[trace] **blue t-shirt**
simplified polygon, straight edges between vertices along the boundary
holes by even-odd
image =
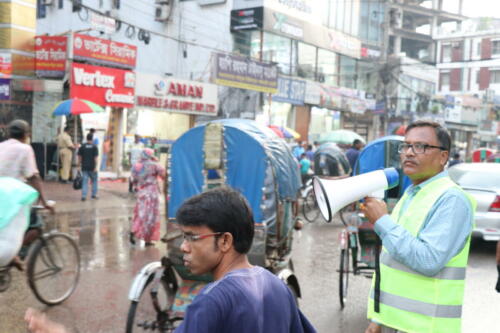
[[[256,266],[252,268],[232,271],[219,280],[209,284],[204,288],[187,309],[184,321],[174,332],[179,333],[185,332],[190,333],[231,333],[235,332],[242,333],[307,333],[316,331],[299,310],[291,293],[287,286],[273,274],[261,267]]]
[[[302,175],[307,174],[308,170],[309,170],[311,165],[311,161],[310,160],[306,158],[302,158],[299,163],[300,163],[301,169],[301,173]]]

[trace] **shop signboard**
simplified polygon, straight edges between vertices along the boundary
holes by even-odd
[[[0,52],[0,78],[10,78],[12,75],[12,56],[10,53],[6,53],[2,52],[1,54]]]
[[[89,61],[97,63],[131,69],[135,68],[137,55],[137,47],[133,45],[117,42],[80,34],[74,34],[73,39],[73,59],[83,61]]]
[[[71,69],[71,76],[70,97],[73,98],[77,97],[91,101],[99,105],[104,106],[130,108],[134,106],[135,100],[134,92],[135,84],[135,73],[131,71],[90,65],[85,64],[73,63]]]
[[[115,32],[116,30],[116,23],[115,19],[110,17],[104,16],[94,12],[90,12],[89,17],[90,15],[90,23],[93,29],[97,31],[100,31],[106,34],[111,34]]]
[[[319,105],[320,103],[320,83],[313,81],[307,80],[305,90],[304,103],[314,105]]]
[[[141,73],[137,73],[137,82],[141,84],[136,85],[136,106],[151,109],[180,113],[201,115],[216,116],[218,112],[218,89],[217,85],[173,78],[166,78],[159,75]]]
[[[358,59],[361,57],[361,41],[358,39],[342,32],[317,24],[317,20],[310,19],[306,19],[306,16],[292,16],[287,12],[278,11],[271,8],[264,7],[264,19],[263,30],[272,32],[280,35],[284,35],[296,40],[303,41],[313,45],[346,55]]]
[[[67,36],[35,36],[35,69],[38,77],[63,77],[65,73],[67,53]]]
[[[250,30],[261,29],[263,25],[263,7],[259,7],[255,8],[252,8],[236,10],[231,10],[231,17],[230,28],[231,32],[246,30]]]
[[[372,47],[368,45],[363,44],[361,45],[360,54],[361,58],[376,59],[378,59],[380,56],[381,55],[381,51]]]
[[[214,53],[214,61],[213,72],[214,82],[218,84],[243,89],[253,90],[268,93],[277,93],[277,88],[278,71],[276,65],[267,63],[260,62],[255,60],[240,56],[220,53]]]
[[[278,77],[278,92],[271,97],[273,101],[288,103],[296,105],[304,105],[305,92],[306,88],[306,82],[302,80],[293,79],[282,77]]]
[[[1,78],[0,81],[0,100],[9,100],[10,98],[10,79],[5,79]]]

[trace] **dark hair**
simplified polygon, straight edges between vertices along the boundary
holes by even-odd
[[[352,144],[354,146],[358,144],[360,144],[363,142],[359,139],[355,139]]]
[[[71,129],[70,128],[69,126],[65,126],[64,128],[64,132],[67,132]]]
[[[455,153],[453,156],[453,158],[458,159],[460,158],[460,154],[459,153]]]
[[[16,120],[11,121],[8,126],[8,131],[10,139],[11,138],[20,140],[24,138],[28,134],[29,130],[29,124],[25,121],[20,119],[16,119]]]
[[[89,132],[91,133],[95,133],[96,129],[95,131],[95,128],[90,128]]]
[[[451,149],[451,138],[449,132],[440,124],[436,122],[432,121],[423,120],[419,120],[412,123],[406,128],[405,133],[406,135],[412,128],[423,127],[429,127],[433,128],[436,134],[437,139],[441,147],[445,150],[449,152]]]
[[[86,136],[87,141],[92,141],[93,139],[93,134],[92,133],[88,133]]]
[[[237,252],[244,254],[248,252],[252,244],[254,233],[254,224],[253,215],[249,204],[242,194],[228,187],[220,187],[195,196],[185,201],[177,211],[176,218],[179,224],[186,226],[206,226],[214,232],[228,232],[233,236],[234,242],[234,247]]]

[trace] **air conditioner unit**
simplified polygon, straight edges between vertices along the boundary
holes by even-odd
[[[170,16],[171,10],[171,6],[167,5],[158,5],[160,6],[156,6],[155,15],[155,20],[160,22],[164,22],[168,20]]]
[[[42,0],[41,3],[41,5],[48,6],[52,6],[54,4],[54,0]]]
[[[162,5],[168,5],[170,4],[170,0],[155,0],[155,4]]]

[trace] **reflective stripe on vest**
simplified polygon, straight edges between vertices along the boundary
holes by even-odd
[[[457,280],[465,280],[466,268],[464,267],[444,267],[440,272],[432,277],[436,279]],[[380,258],[380,262],[385,265],[392,268],[409,273],[416,274],[421,274],[395,260],[383,250]]]
[[[381,303],[406,311],[420,314],[431,317],[448,318],[461,318],[462,306],[460,305],[438,305],[419,301],[381,291],[380,297]],[[373,301],[374,296],[374,292],[372,289],[370,297]]]

